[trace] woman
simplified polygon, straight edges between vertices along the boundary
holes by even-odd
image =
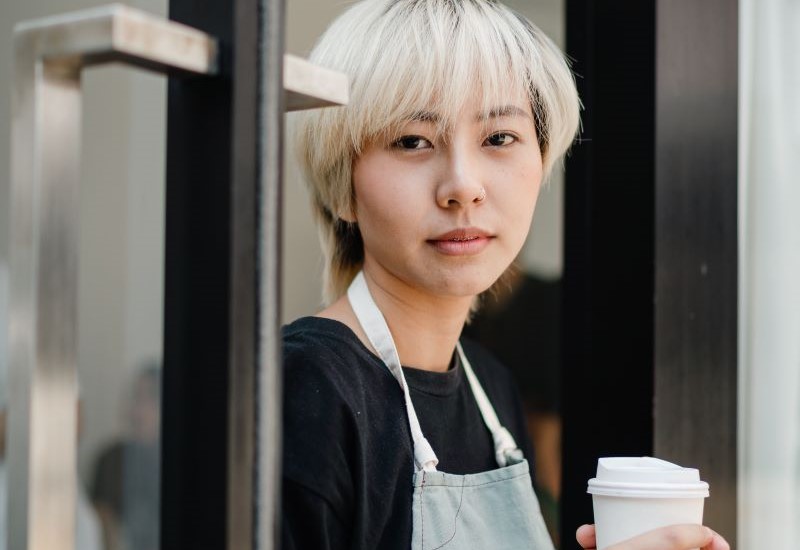
[[[458,338],[481,293],[496,285],[519,251],[529,230],[540,186],[572,141],[578,126],[579,103],[572,76],[559,50],[534,25],[492,0],[366,0],[351,7],[323,35],[311,56],[313,62],[345,72],[351,77],[351,101],[347,107],[310,112],[299,123],[299,151],[311,189],[326,260],[325,285],[328,306],[315,316],[301,319],[284,328],[285,389],[283,534],[284,548],[426,549],[431,548],[552,549],[532,487],[527,458],[532,457],[517,392],[507,371],[482,349]],[[615,550],[728,548],[719,537],[686,525],[651,534]],[[587,549],[594,545],[591,525],[578,530],[579,542]]]

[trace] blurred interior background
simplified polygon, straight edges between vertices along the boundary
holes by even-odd
[[[110,66],[85,72],[79,278],[79,470],[81,486],[78,535],[83,550],[152,550],[158,547],[159,513],[160,378],[163,345],[166,80],[153,74]],[[800,280],[800,187],[796,184],[800,173],[800,37],[800,4],[787,0],[740,0],[739,183],[739,377],[739,549],[784,548],[800,521]],[[536,461],[539,493],[556,536],[561,479],[559,341],[564,235],[564,177],[558,172],[540,198],[531,236],[520,258],[520,274],[511,297],[500,295],[470,329],[474,337],[487,341],[514,370],[529,407],[532,434],[538,447]],[[5,407],[7,392],[7,303],[9,216],[10,89],[12,78],[12,28],[16,22],[98,5],[92,0],[4,0],[0,5],[0,321],[0,410]],[[284,322],[316,312],[320,305],[321,259],[305,190],[289,147],[285,158]],[[322,30],[348,4],[313,0],[287,0],[286,51],[305,56]],[[530,18],[563,48],[565,43],[565,0],[514,0],[507,3]],[[522,363],[507,339],[515,329],[538,335],[536,362]],[[166,0],[130,0],[128,5],[166,16]],[[0,427],[0,457],[3,453],[4,430]],[[4,512],[0,516],[0,534],[4,533]]]

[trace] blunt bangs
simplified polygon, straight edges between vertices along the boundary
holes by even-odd
[[[311,62],[346,73],[352,82],[349,105],[301,113],[297,120],[297,149],[305,175],[309,182],[326,259],[325,299],[328,303],[343,294],[360,265],[364,252],[347,249],[362,245],[358,229],[341,220],[353,212],[352,164],[368,142],[394,136],[406,122],[422,117],[435,121],[439,133],[446,136],[466,103],[476,100],[484,114],[508,104],[510,98],[527,98],[531,105],[543,161],[545,179],[573,141],[579,122],[579,102],[572,74],[559,48],[527,19],[494,0],[362,0],[343,13],[322,36],[310,55]]]

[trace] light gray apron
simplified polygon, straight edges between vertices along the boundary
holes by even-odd
[[[493,408],[475,375],[459,342],[457,352],[485,423],[493,437],[498,468],[490,471],[466,475],[456,475],[437,471],[438,460],[431,446],[422,433],[392,336],[384,318],[369,292],[363,273],[359,272],[348,289],[349,301],[367,337],[404,392],[406,408],[414,447],[414,477],[412,550],[462,549],[479,550],[554,550],[533,489],[528,465],[510,433],[501,425]]]

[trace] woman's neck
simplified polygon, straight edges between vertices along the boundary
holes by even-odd
[[[455,347],[472,303],[472,297],[445,297],[431,295],[409,286],[385,271],[365,269],[364,273],[370,294],[385,318],[393,337],[402,364],[423,370],[443,372],[449,368]],[[349,326],[368,348],[372,348],[345,295],[336,302],[318,314],[317,316],[335,319]]]

